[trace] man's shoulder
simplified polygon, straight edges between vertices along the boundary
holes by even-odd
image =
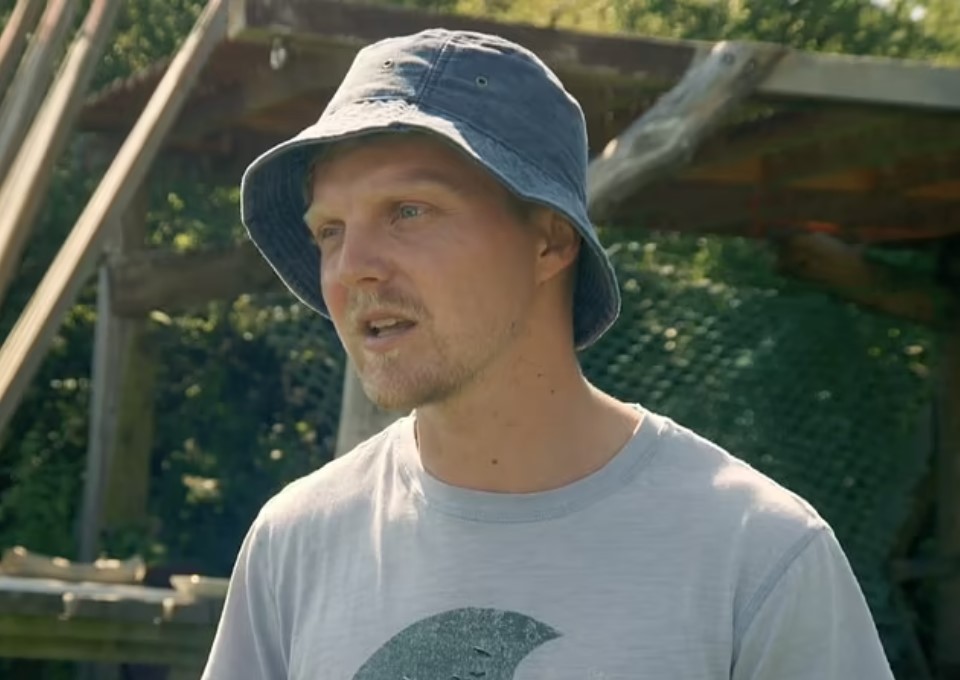
[[[778,536],[785,540],[826,527],[826,522],[810,502],[796,491],[788,488],[716,442],[668,418],[656,417],[661,444],[650,473],[655,483],[675,494],[679,502],[687,504],[707,521],[723,522],[736,529],[772,539]],[[775,452],[770,452],[770,458],[775,459]]]
[[[390,452],[395,443],[398,428],[402,427],[404,419],[400,419],[355,447],[347,453],[330,461],[318,469],[289,483],[266,502],[260,513],[259,522],[279,527],[295,525],[303,521],[336,514],[349,513],[360,506],[369,504],[371,494],[392,462]]]
[[[646,487],[656,490],[660,511],[671,516],[666,521],[685,528],[670,537],[676,548],[690,559],[702,561],[718,574],[727,573],[734,581],[738,612],[744,612],[752,599],[767,591],[780,576],[819,536],[825,534],[833,541],[831,527],[807,499],[713,441],[664,417],[660,422],[660,445],[646,475]]]

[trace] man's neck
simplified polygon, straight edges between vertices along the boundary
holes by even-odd
[[[497,381],[491,376],[469,394],[460,395],[451,402],[418,409],[416,415],[417,440],[423,466],[433,476],[451,485],[480,490],[509,493],[527,493],[558,488],[586,476],[602,467],[627,443],[639,424],[641,413],[593,388],[581,374],[574,356],[568,361],[555,362],[549,367],[542,363],[518,362]]]

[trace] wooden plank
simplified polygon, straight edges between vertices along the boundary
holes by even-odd
[[[722,181],[734,174],[735,178],[768,184],[789,184],[850,171],[876,170],[890,176],[892,165],[908,163],[915,172],[924,161],[936,165],[939,157],[960,148],[960,122],[953,116],[866,112],[858,108],[792,114],[788,113],[722,130],[704,142],[694,159],[693,167],[683,173],[683,178]]]
[[[26,43],[27,36],[33,29],[40,15],[44,0],[18,0],[4,27],[3,32],[0,36],[0,100],[7,90]]]
[[[827,103],[836,102],[945,111],[960,111],[960,69],[915,61],[846,55],[791,51],[777,66],[759,89],[762,94],[776,98],[811,99]]]
[[[110,278],[108,265],[100,265],[98,276],[97,318],[95,327],[90,408],[90,430],[78,544],[80,561],[91,561],[99,556],[99,540],[103,532],[135,524],[146,517],[153,429],[152,395],[156,361],[146,346],[146,324],[144,318],[123,318],[116,315],[111,304],[113,283]],[[144,247],[149,192],[141,186],[106,250],[107,261]]]
[[[0,613],[0,657],[87,661],[166,664],[194,667],[204,664],[215,632],[215,625],[173,625],[160,623],[105,620],[10,616]]]
[[[43,592],[0,589],[0,612],[8,616],[71,619],[99,619],[201,626],[215,625],[219,620],[223,604],[222,600],[209,598],[187,599],[168,589],[159,589],[128,584],[123,587],[103,587],[98,589],[90,584],[44,581],[55,584],[50,590]]]
[[[116,225],[136,189],[140,186],[162,142],[212,48],[224,36],[226,29],[226,6],[222,0],[210,0],[161,81],[140,119],[126,140],[32,298],[0,350],[0,431],[4,430],[48,348],[61,321],[100,255],[108,227]]]
[[[63,600],[62,595],[50,593],[41,593],[0,590],[0,612],[9,616],[46,617],[56,617],[63,613]]]
[[[938,329],[942,329],[955,323],[960,316],[960,297],[948,288],[936,284],[926,277],[865,259],[861,249],[850,246],[832,237],[820,234],[799,234],[779,240],[778,265],[780,273],[810,282],[843,299],[875,311]]]
[[[960,233],[960,201],[922,200],[899,196],[891,192],[858,192],[769,187],[761,185],[728,185],[716,183],[664,180],[630,196],[629,201],[620,205],[607,222],[612,225],[622,224],[663,231],[763,237],[781,232],[801,229],[827,232],[853,241],[874,242],[889,242],[934,239]]]
[[[306,94],[324,91],[338,86],[353,60],[353,55],[345,51],[335,51],[320,55],[304,50],[295,51],[291,48],[285,61],[277,68],[272,68],[268,62],[238,83],[234,83],[192,101],[191,106],[184,111],[171,133],[171,143],[181,143],[185,140],[198,138],[211,132],[226,129],[233,123],[249,114],[268,109]]]
[[[960,120],[944,117],[915,118],[911,120],[901,119],[882,125],[864,125],[843,135],[829,135],[815,143],[763,154],[764,180],[768,184],[796,184],[803,182],[810,187],[812,178],[825,178],[823,182],[844,171],[870,171],[876,174],[877,188],[902,187],[907,180],[914,187],[922,176],[930,171],[928,181],[950,176],[933,174],[942,157],[960,148]],[[952,173],[953,168],[947,168],[947,173]],[[908,174],[914,177],[908,180]]]
[[[603,152],[590,163],[587,173],[587,198],[591,216],[597,220],[602,220],[613,212],[617,205],[643,185],[676,171],[691,160],[700,142],[718,127],[731,110],[745,99],[783,55],[783,48],[733,43],[719,43],[705,60],[690,70],[681,82],[659,100],[657,104],[607,145]]]
[[[62,151],[71,132],[95,68],[108,42],[122,0],[93,0],[84,22],[68,53],[36,119],[30,128],[0,188],[0,205],[6,206],[0,213],[0,303],[17,271],[21,254],[40,206],[46,197],[56,160]]]
[[[356,48],[386,37],[413,33],[442,24],[446,28],[495,33],[528,47],[553,67],[569,75],[580,73],[599,76],[610,82],[638,80],[658,89],[672,84],[681,78],[700,49],[709,48],[709,44],[690,41],[646,39],[613,35],[603,36],[542,28],[521,24],[510,24],[460,15],[445,15],[438,17],[435,13],[357,3],[345,3],[320,0],[230,0],[230,39],[270,44],[275,37],[288,37],[293,42],[320,42],[330,45],[340,44]]]
[[[909,200],[892,196],[858,196],[843,192],[788,190],[770,191],[761,207],[757,201],[757,191],[753,186],[731,187],[711,183],[660,182],[618,210],[615,221],[637,228],[764,236],[788,229],[810,228],[855,240],[888,241],[941,238],[960,231],[960,204]],[[217,300],[230,300],[244,294],[284,291],[282,284],[250,241],[233,247],[180,254],[164,250],[140,251],[109,262],[114,311],[122,316],[138,317],[157,309],[175,313]]]
[[[953,111],[960,110],[960,69],[936,66],[925,63],[870,57],[789,51],[758,87],[757,94],[766,98],[782,100],[812,100]],[[441,19],[445,26],[496,33],[521,43],[538,53],[550,65],[569,72],[584,71],[612,82],[618,77],[627,76],[669,87],[683,76],[691,59],[703,57],[714,47],[708,43],[629,36],[603,36],[447,15]],[[435,13],[314,0],[231,0],[230,35],[237,39],[266,42],[283,35],[293,41],[308,40],[363,44],[393,35],[412,33],[438,24]]]
[[[380,408],[366,396],[354,365],[348,360],[345,370],[341,409],[334,457],[339,457],[353,449],[357,445],[379,432],[392,423],[404,413],[386,411]]]
[[[79,3],[74,0],[48,0],[48,4],[17,71],[15,78],[0,107],[0,178],[5,177],[12,161],[23,140],[25,130],[34,117],[41,102],[54,67],[69,33],[74,15]]]
[[[130,317],[141,316],[154,310],[179,311],[217,300],[231,300],[243,294],[285,290],[282,283],[251,242],[246,241],[236,247],[179,254],[164,250],[144,251],[111,261],[110,269],[113,310],[118,314]]]
[[[936,387],[938,414],[938,425],[935,460],[937,483],[937,558],[948,561],[960,558],[960,466],[960,325],[955,319],[955,323],[939,337],[940,354]],[[943,578],[937,586],[934,639],[934,655],[939,677],[952,679],[960,678],[960,647],[956,644],[960,637],[960,578]],[[948,263],[954,272],[960,271],[960,254],[956,250],[948,255],[952,261]]]

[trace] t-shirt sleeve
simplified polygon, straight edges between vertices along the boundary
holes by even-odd
[[[287,678],[287,661],[281,633],[280,620],[268,560],[270,556],[267,530],[258,520],[253,525],[245,537],[236,560],[223,610],[203,675],[201,680],[233,680],[237,678],[258,678],[266,680]]]
[[[796,547],[795,556],[788,559],[774,572],[746,606],[741,618],[743,631],[737,630],[732,680],[894,680],[867,604],[848,561],[831,529],[825,526],[814,529]]]

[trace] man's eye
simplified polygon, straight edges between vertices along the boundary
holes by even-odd
[[[343,229],[342,225],[331,224],[322,226],[316,231],[316,237],[317,241],[321,242],[337,236],[341,233]]]
[[[411,219],[420,216],[424,211],[421,206],[409,204],[403,204],[398,207],[397,216],[401,219]]]

